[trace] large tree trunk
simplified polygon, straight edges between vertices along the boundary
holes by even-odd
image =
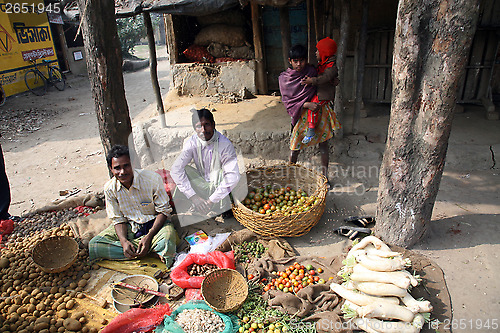
[[[94,99],[100,135],[105,153],[115,144],[128,145],[128,138],[131,133],[131,121],[129,115],[129,111],[125,95],[122,67],[122,56],[117,31],[114,2],[109,0],[97,1],[78,0],[79,11],[81,16],[81,27],[84,40],[88,73],[90,79],[92,94]]]
[[[387,143],[380,172],[375,234],[390,244],[406,247],[410,247],[425,236],[430,221],[444,166],[457,92],[457,85],[465,67],[467,57],[476,27],[478,14],[478,0],[453,0],[447,1],[429,0],[425,1],[401,0],[399,4],[398,15],[394,41],[394,49],[392,73],[393,87],[391,113]]]

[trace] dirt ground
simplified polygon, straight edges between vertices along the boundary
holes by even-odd
[[[495,160],[495,153],[500,151],[500,121],[486,121],[484,110],[475,106],[466,106],[464,112],[456,114],[450,141],[446,167],[435,206],[428,237],[412,249],[437,262],[444,272],[453,305],[453,331],[469,332],[494,330],[499,325],[500,303],[497,299],[500,283],[496,276],[500,271],[498,258],[500,233],[500,179],[499,162]],[[10,98],[0,110],[1,141],[12,194],[11,214],[20,215],[60,197],[58,191],[77,189],[82,193],[101,190],[108,174],[98,131],[93,101],[87,79],[69,74],[68,87],[63,93],[51,88],[47,95],[39,97],[27,93]],[[350,115],[348,111],[344,123],[346,137],[335,146],[330,167],[333,188],[328,194],[326,212],[316,227],[305,236],[288,239],[301,255],[326,255],[343,248],[349,242],[332,231],[335,227],[343,224],[343,218],[352,215],[375,215],[379,165],[381,161],[389,116],[389,106],[367,106],[369,117],[361,120],[361,135],[349,135]],[[173,110],[180,106],[203,106],[216,108],[215,118],[219,129],[234,130],[244,121],[256,132],[266,129],[284,131],[289,129],[289,119],[277,96],[265,96],[235,104],[220,105],[207,98],[177,98],[170,95],[164,99],[167,110]],[[156,111],[155,98],[151,86],[148,68],[132,73],[125,73],[126,94],[133,125],[152,117]],[[162,92],[166,95],[170,84],[170,69],[164,53],[160,54],[159,75]],[[276,156],[259,156],[260,160],[272,160]],[[312,163],[299,157],[299,163]],[[167,112],[167,125],[170,120]]]

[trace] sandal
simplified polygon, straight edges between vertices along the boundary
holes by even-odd
[[[314,135],[310,136],[305,136],[301,142],[304,144],[309,144],[307,143],[311,142],[314,137]]]
[[[371,229],[367,228],[363,228],[348,226],[341,226],[339,227],[334,229],[334,232],[336,232],[340,235],[347,237],[352,240],[356,238],[361,233],[368,235],[372,234],[371,233]]]
[[[352,223],[360,227],[367,227],[367,225],[368,225],[375,222],[375,218],[370,216],[361,216],[363,217],[355,216],[351,216],[349,217],[344,219],[345,222]]]

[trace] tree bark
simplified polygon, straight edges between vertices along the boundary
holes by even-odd
[[[394,42],[392,73],[393,87],[391,113],[386,147],[380,171],[375,234],[388,243],[409,248],[425,236],[429,225],[443,170],[456,100],[458,82],[465,68],[467,57],[475,31],[478,17],[478,0],[424,1],[400,0]]]
[[[79,11],[81,16],[81,28],[84,41],[88,74],[90,79],[92,93],[95,104],[100,136],[106,155],[112,146],[118,144],[127,145],[129,136],[132,131],[128,106],[125,95],[122,67],[122,56],[117,31],[114,2],[109,0],[97,1],[78,0]]]
[[[338,52],[337,57],[337,65],[339,73],[339,77],[340,83],[337,85],[334,104],[334,108],[338,121],[342,124],[344,108],[344,99],[343,88],[345,83],[344,78],[345,66],[345,62],[347,50],[347,42],[349,33],[350,11],[350,0],[342,0],[341,5],[341,13],[340,36]],[[343,131],[345,124],[340,129],[335,132],[336,139],[343,139]]]

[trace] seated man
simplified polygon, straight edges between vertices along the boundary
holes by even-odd
[[[132,169],[128,147],[117,145],[110,150],[107,157],[107,163],[114,177],[105,184],[104,189],[107,216],[111,221],[111,225],[89,241],[89,259],[132,259],[144,256],[151,252],[159,256],[162,261],[169,267],[173,264],[178,236],[172,224],[168,220],[171,209],[168,196],[166,192],[160,175],[152,171]]]
[[[206,109],[192,110],[192,124],[196,133],[186,140],[182,151],[172,166],[170,174],[177,186],[174,195],[174,200],[177,212],[182,213],[185,209],[190,209],[205,215],[211,212],[219,214],[231,209],[229,195],[240,179],[236,152],[230,140],[215,129],[215,122],[212,113]],[[194,166],[188,165],[190,162],[194,162]]]

